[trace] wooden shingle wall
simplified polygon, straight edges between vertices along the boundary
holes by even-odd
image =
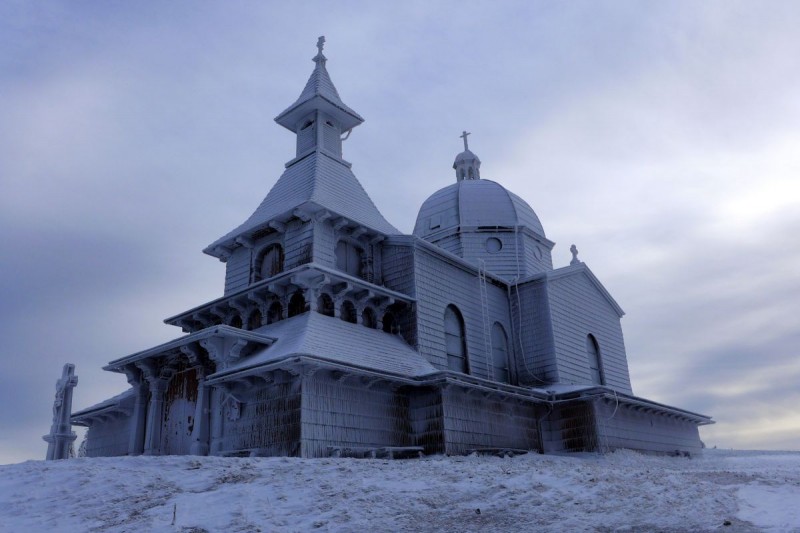
[[[447,454],[463,454],[472,449],[487,448],[508,448],[530,450],[541,450],[536,407],[531,403],[524,403],[511,400],[503,401],[493,397],[487,398],[477,391],[470,394],[458,387],[450,386],[442,392],[444,445]]]
[[[237,247],[233,252],[226,262],[225,295],[244,289],[249,285],[252,259],[252,250],[244,247]]]
[[[461,257],[464,257],[464,251],[462,247],[462,242],[460,234],[456,233],[454,233],[429,241],[447,251]]]
[[[467,350],[471,374],[483,378],[491,378],[491,371],[487,365],[491,356],[486,350],[483,320],[483,304],[481,299],[479,279],[475,271],[443,259],[430,251],[420,247],[416,249],[414,268],[415,275],[417,304],[418,350],[436,367],[443,370],[448,368],[445,348],[444,317],[445,308],[452,304],[458,308],[464,319]],[[490,323],[499,322],[507,332],[511,332],[506,288],[487,282],[487,306]]]
[[[506,230],[485,230],[465,232],[461,234],[461,238],[463,250],[462,257],[477,266],[482,258],[488,271],[510,281],[521,279],[536,273],[552,269],[552,262],[550,250],[543,244],[539,243],[530,235],[523,231]],[[488,239],[498,239],[502,245],[500,250],[494,251],[488,245]]]
[[[302,457],[325,457],[330,454],[329,447],[364,447],[407,446],[412,444],[411,428],[409,423],[408,396],[385,385],[378,385],[368,388],[358,379],[335,380],[322,372],[304,377],[302,401]]]
[[[610,451],[619,448],[624,448],[651,452],[668,453],[683,452],[698,453],[702,450],[697,424],[658,413],[640,411],[631,406],[617,405],[615,401],[607,399],[595,404],[596,419],[599,437],[598,441],[603,451]]]
[[[127,416],[123,416],[110,420],[97,421],[93,425],[89,427],[86,437],[86,457],[100,457],[123,456],[128,454],[132,419]]]
[[[381,258],[382,282],[389,289],[414,297],[416,288],[414,280],[415,276],[414,267],[414,249],[412,244],[384,244],[380,246]],[[416,348],[418,344],[418,337],[416,317],[416,305],[410,309],[406,309],[397,315],[398,325],[401,334],[408,344]]]
[[[601,362],[605,385],[626,393],[632,394],[624,343],[619,317],[612,306],[587,276],[579,273],[554,279],[548,282],[548,290],[555,350],[558,368],[559,382],[575,384],[592,384],[592,377],[590,373],[586,341],[587,335],[591,334],[596,338],[600,348]]]
[[[517,369],[520,385],[540,386],[546,383],[559,382],[559,374],[553,344],[553,337],[547,283],[541,280],[529,282],[521,286],[512,286],[510,299],[514,318],[515,333],[513,340],[518,352],[521,343],[523,353],[517,359]]]
[[[337,240],[335,231],[329,220],[313,222],[313,248],[314,262],[320,265],[330,268],[335,268],[336,264],[335,249]]]
[[[294,218],[287,222],[285,227],[286,231],[284,238],[284,270],[289,270],[298,266],[311,262],[313,258],[314,248],[314,224],[310,221],[304,222],[296,218]]]
[[[570,452],[593,451],[597,449],[598,442],[594,411],[590,402],[584,401],[557,403],[541,423],[545,449],[545,453],[558,452]]]
[[[524,258],[527,269],[527,274],[533,274],[537,272],[551,270],[553,269],[551,250],[546,246],[538,241],[532,236],[524,233],[520,233],[524,252]]]
[[[442,397],[441,390],[437,388],[413,388],[408,390],[409,404],[409,415],[411,431],[413,436],[413,445],[423,447],[425,455],[444,453],[444,431]]]
[[[238,454],[242,455],[287,456],[298,456],[300,451],[301,415],[301,393],[300,380],[296,379],[262,386],[239,405],[238,413],[230,407],[231,398],[223,392],[219,395],[221,404],[214,414],[218,417],[220,434],[212,439],[212,453],[216,455]]]

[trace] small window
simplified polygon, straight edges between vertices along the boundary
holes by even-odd
[[[491,237],[486,240],[485,247],[488,252],[493,254],[498,252],[502,250],[503,245],[500,239],[493,237]]]
[[[343,321],[353,323],[355,324],[357,321],[357,317],[356,310],[353,303],[347,300],[342,303],[340,311],[340,317]]]
[[[362,313],[362,325],[363,325],[374,330],[377,326],[377,319],[375,313],[371,308],[367,307]]]
[[[259,328],[262,324],[262,315],[260,310],[256,309],[251,312],[248,318],[247,322],[249,330],[254,330]]]
[[[506,332],[500,323],[495,322],[492,328],[491,338],[492,344],[492,354],[493,376],[496,381],[505,383],[509,383],[508,342]]]
[[[469,364],[467,355],[464,323],[461,314],[455,306],[451,305],[446,308],[444,317],[445,327],[445,343],[448,368],[457,372],[469,374]]]
[[[322,293],[318,299],[317,305],[317,309],[320,314],[331,317],[335,316],[334,309],[334,303],[330,295]]]
[[[231,317],[229,321],[229,325],[236,328],[242,328],[243,323],[242,320],[241,316],[238,314],[236,314]]]
[[[254,272],[252,277],[254,282],[272,277],[282,272],[284,267],[284,259],[283,248],[278,244],[272,244],[261,250],[257,256],[254,267]]]
[[[288,317],[290,318],[306,312],[308,310],[306,306],[306,301],[301,291],[296,291],[290,299],[288,307]]]
[[[586,346],[588,358],[591,379],[593,384],[600,385],[604,385],[605,383],[602,367],[600,348],[598,343],[594,335],[589,334],[586,339]]]
[[[271,324],[278,321],[282,319],[283,311],[282,306],[280,302],[275,301],[269,306],[267,313],[267,324]]]
[[[382,322],[382,328],[384,332],[392,334],[397,334],[398,330],[395,317],[392,312],[386,312],[383,317]]]

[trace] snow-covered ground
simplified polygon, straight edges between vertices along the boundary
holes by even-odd
[[[800,452],[754,452],[707,450],[701,458],[654,457],[623,451],[603,456],[588,454],[561,456],[528,454],[511,458],[481,457],[432,457],[412,460],[177,457],[139,457],[104,459],[78,459],[52,462],[36,461],[0,466],[0,530],[16,532],[71,531],[227,531],[556,531],[560,532],[601,531],[673,532],[684,531],[800,531]]]

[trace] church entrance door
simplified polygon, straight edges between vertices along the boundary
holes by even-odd
[[[163,423],[161,435],[161,454],[166,455],[188,455],[190,452],[192,432],[194,428],[196,407],[198,391],[198,374],[196,368],[181,368],[171,379],[167,388],[165,396]]]

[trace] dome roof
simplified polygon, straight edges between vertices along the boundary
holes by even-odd
[[[480,161],[477,155],[476,155],[471,151],[467,149],[457,155],[455,160],[454,167],[458,163],[465,160],[475,160]]]
[[[459,181],[436,192],[425,201],[420,209],[415,226],[414,235],[424,238],[429,235],[450,227],[459,226],[463,228],[474,227],[510,227],[519,226],[526,227],[544,238],[545,233],[537,215],[526,202],[494,181],[482,179]]]

